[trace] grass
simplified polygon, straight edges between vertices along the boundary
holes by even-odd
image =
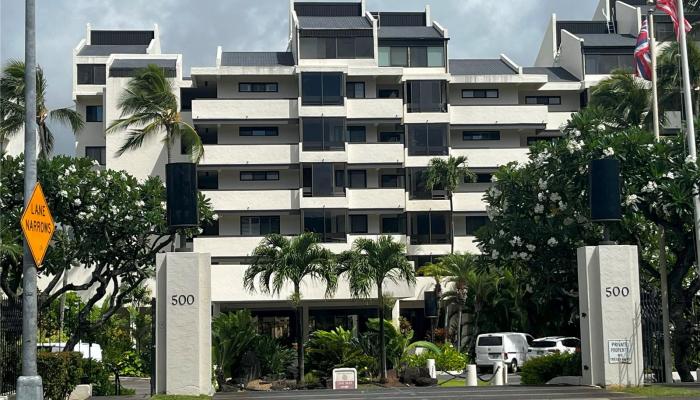
[[[438,385],[438,387],[466,387],[464,378],[458,378],[442,383],[448,379],[441,380],[439,381],[441,384]],[[481,381],[482,380],[477,380],[478,386],[489,386],[489,383]]]
[[[700,396],[700,388],[675,387],[671,386],[652,385],[652,386],[621,388],[609,390],[615,392],[623,392],[652,398],[663,397],[681,397]]]
[[[151,397],[151,400],[210,400],[212,397],[204,395],[197,396],[175,395],[158,394]]]

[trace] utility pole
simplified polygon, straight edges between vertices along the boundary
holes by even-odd
[[[666,240],[664,227],[659,224],[659,268],[661,292],[662,321],[663,335],[664,371],[664,381],[667,383],[673,383],[672,372],[672,360],[670,330],[670,320],[668,298],[668,285],[667,281],[668,275],[666,261]],[[648,11],[647,23],[648,27],[650,51],[651,57],[652,81],[652,96],[653,130],[656,142],[660,141],[660,125],[657,82],[657,69],[656,48],[654,18],[655,9],[653,8]]]
[[[25,236],[23,243],[23,282],[22,303],[23,311],[22,340],[22,373],[17,382],[17,400],[43,400],[42,378],[38,375],[36,359],[37,351],[37,269]],[[36,54],[35,31],[35,0],[25,0],[25,89],[24,93],[25,102],[24,183],[24,205],[26,209],[37,181],[37,166],[36,99]]]

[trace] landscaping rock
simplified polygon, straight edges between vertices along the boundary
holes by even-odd
[[[272,389],[272,384],[268,382],[258,379],[250,381],[246,385],[246,390],[255,391],[271,391]]]
[[[416,386],[424,387],[427,386],[432,386],[437,384],[437,379],[429,378],[431,377],[422,377],[422,376],[417,378],[415,382]]]
[[[407,367],[404,372],[401,379],[402,383],[409,384],[415,383],[415,380],[420,377],[420,369],[416,367]]]

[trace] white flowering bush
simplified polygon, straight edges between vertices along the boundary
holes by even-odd
[[[575,333],[578,328],[578,292],[576,249],[581,246],[599,244],[603,238],[603,227],[590,221],[588,188],[589,184],[588,166],[591,160],[611,157],[621,161],[621,203],[624,219],[618,224],[611,224],[612,239],[622,243],[640,246],[643,285],[651,285],[658,280],[657,225],[663,225],[667,233],[669,280],[674,300],[671,312],[676,314],[674,326],[684,325],[686,334],[700,337],[700,333],[680,321],[691,309],[693,294],[700,290],[700,283],[692,264],[694,259],[692,195],[700,178],[697,166],[686,159],[682,137],[669,137],[656,144],[652,134],[639,127],[615,128],[614,124],[605,121],[605,115],[597,109],[590,108],[573,116],[560,138],[552,142],[539,142],[531,147],[530,161],[520,165],[512,163],[497,170],[494,187],[484,195],[492,218],[489,224],[477,232],[478,243],[486,254],[497,263],[514,269],[521,282],[532,287],[533,300],[523,299],[524,306],[530,309],[529,319],[532,325],[543,326],[545,331]],[[683,335],[677,334],[676,346],[689,346],[688,342],[682,342]],[[509,207],[502,207],[506,198]]]
[[[39,160],[38,175],[55,222],[72,227],[72,238],[67,237],[61,229],[57,229],[40,274],[50,279],[46,290],[40,298],[40,307],[47,306],[65,292],[92,288],[93,297],[84,303],[91,305],[108,297],[112,299],[104,315],[108,318],[116,309],[129,300],[132,291],[154,273],[155,257],[158,252],[168,250],[176,234],[167,227],[164,184],[157,178],[150,178],[142,183],[126,173],[111,170],[97,171],[89,159],[59,156],[49,160]],[[23,178],[22,159],[7,156],[0,161],[0,212],[6,225],[16,230],[16,240],[21,240],[19,219],[23,208]],[[19,260],[2,259],[0,281],[4,293],[12,298],[16,296],[20,281],[21,256]],[[78,285],[70,283],[64,288],[59,284],[63,271],[72,268],[84,268],[89,270],[90,279],[84,284]],[[202,223],[210,221],[213,215],[209,202],[200,195],[200,218]],[[81,320],[81,330],[86,331],[92,326],[104,322]],[[180,232],[191,237],[197,228]]]

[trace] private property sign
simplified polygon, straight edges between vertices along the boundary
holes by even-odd
[[[21,226],[35,262],[38,267],[42,264],[50,241],[55,230],[54,222],[40,184],[41,183],[37,183],[21,219]]]
[[[357,389],[357,370],[354,368],[338,368],[333,370],[332,376],[333,378],[333,390],[350,390]]]
[[[631,345],[630,340],[623,339],[621,340],[608,340],[608,356],[610,364],[627,364],[631,363],[632,359],[631,354]]]

